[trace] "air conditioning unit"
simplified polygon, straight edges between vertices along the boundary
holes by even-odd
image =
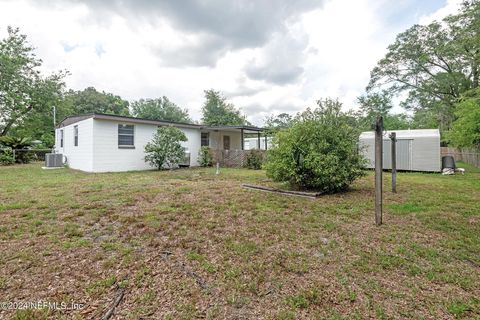
[[[188,152],[185,152],[184,158],[180,161],[179,166],[180,167],[189,167],[190,165],[190,152],[186,151]]]
[[[49,168],[58,167],[63,167],[63,154],[55,153],[47,153],[45,156],[45,167]]]

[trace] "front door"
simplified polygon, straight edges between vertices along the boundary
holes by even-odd
[[[223,136],[223,149],[225,150],[229,150],[230,148],[230,136]]]

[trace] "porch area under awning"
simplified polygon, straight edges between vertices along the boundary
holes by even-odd
[[[210,126],[202,129],[202,146],[207,145],[215,150],[245,150],[245,139],[255,137],[259,143],[257,143],[258,149],[262,149],[266,150],[268,148],[267,143],[267,136],[265,130],[262,128],[251,126]],[[264,148],[261,148],[262,144],[263,141]],[[208,144],[206,143],[208,138]]]

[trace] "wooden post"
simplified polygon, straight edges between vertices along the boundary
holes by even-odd
[[[381,115],[377,119],[375,126],[375,222],[377,226],[382,225],[382,188],[383,160],[383,119]]]
[[[396,180],[397,176],[396,161],[396,134],[397,133],[393,132],[390,134],[391,144],[391,159],[392,187],[392,192],[396,194]]]
[[[241,128],[241,150],[244,150],[244,130],[245,129]]]

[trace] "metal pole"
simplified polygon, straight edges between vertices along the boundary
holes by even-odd
[[[397,133],[393,132],[390,134],[391,144],[391,158],[392,178],[392,192],[396,194],[396,180],[397,176],[396,161],[396,134]]]
[[[241,128],[241,150],[244,150],[244,130],[245,129]]]
[[[382,225],[382,190],[383,158],[383,119],[380,115],[377,119],[375,127],[375,222],[377,226]]]
[[[267,150],[267,133],[265,130],[264,134],[265,144],[265,150]]]
[[[260,151],[261,147],[261,142],[260,131],[257,131],[258,144],[258,148]]]

